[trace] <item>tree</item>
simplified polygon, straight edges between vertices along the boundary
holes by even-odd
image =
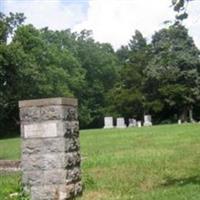
[[[10,13],[9,16],[6,16],[2,13],[0,13],[0,121],[1,121],[0,125],[0,129],[10,128],[15,129],[17,120],[16,113],[17,113],[16,106],[16,98],[18,91],[17,83],[20,78],[16,75],[19,71],[20,66],[26,65],[28,59],[22,51],[19,44],[13,44],[7,45],[8,38],[12,36],[14,32],[23,22],[25,18],[23,14],[17,13],[16,14]],[[5,133],[1,131],[2,134]]]
[[[178,13],[176,16],[176,20],[181,21],[187,18],[188,16],[186,9],[186,4],[191,1],[193,0],[172,0],[172,4],[174,11]]]
[[[152,51],[153,55],[154,55],[145,71],[145,76],[147,77],[146,86],[149,91],[148,100],[150,103],[154,102],[156,96],[159,101],[161,106],[161,110],[168,110],[168,114],[172,110],[180,115],[180,118],[184,121],[188,120],[188,112],[191,112],[195,105],[199,101],[200,93],[200,77],[199,70],[200,68],[199,51],[196,47],[192,39],[188,34],[187,29],[183,26],[179,24],[175,24],[154,34],[152,41]]]
[[[20,99],[27,99],[62,96],[75,96],[76,93],[81,90],[84,80],[84,70],[81,68],[79,63],[67,49],[59,49],[56,44],[51,43],[51,44],[45,42],[42,36],[43,32],[35,28],[31,25],[27,25],[18,27],[14,34],[12,42],[9,44],[2,44],[0,47],[0,78],[1,88],[0,97],[1,103],[0,107],[1,113],[1,121],[5,121],[12,125],[12,127],[16,127],[18,120],[17,104]]]
[[[128,61],[129,55],[129,50],[128,46],[124,46],[122,45],[116,52],[116,54],[120,63],[120,65],[122,65]]]
[[[144,80],[144,76],[143,72],[149,60],[149,47],[147,44],[146,40],[141,33],[137,30],[132,38],[129,43],[128,47],[123,47],[118,51],[118,55],[121,63],[123,63],[123,66],[120,71],[120,80],[115,86],[110,95],[110,104],[115,104],[110,108],[115,115],[121,115],[125,117],[135,117],[141,119],[143,116],[144,112],[149,112],[145,108],[145,95],[143,89]]]
[[[74,33],[69,29],[61,31],[52,31],[47,28],[37,29],[32,25],[22,25],[23,15],[12,14],[11,17],[2,15],[2,28],[4,28],[1,35],[0,52],[0,112],[1,128],[5,130],[6,126],[4,122],[7,122],[15,129],[19,121],[17,112],[18,106],[17,104],[20,99],[25,99],[44,98],[60,96],[69,96],[78,98],[80,107],[79,113],[81,128],[101,126],[104,110],[106,106],[105,102],[106,94],[115,82],[117,74],[116,68],[117,66],[117,58],[111,45],[107,43],[103,44],[96,42],[92,39],[90,31],[82,31],[80,34]],[[12,39],[8,45],[6,40],[12,33]]]
[[[14,14],[13,13],[9,13],[9,16],[5,16],[1,11],[0,13],[0,43],[6,43],[9,36],[13,34],[14,30],[18,29],[16,28],[18,27],[24,22],[25,18],[23,14],[22,13],[18,13]]]
[[[107,108],[106,101],[106,95],[111,88],[112,88],[115,83],[117,79],[117,66],[118,68],[117,58],[113,49],[111,45],[107,43],[102,44],[93,40],[91,36],[91,32],[84,30],[79,34],[77,38],[77,43],[78,47],[77,49],[78,55],[77,57],[82,67],[86,72],[85,76],[86,82],[82,95],[83,95],[80,99],[81,108],[80,113],[81,111],[81,116],[80,120],[82,124],[82,126],[87,127],[101,127],[103,124],[103,118],[105,111],[106,106]]]

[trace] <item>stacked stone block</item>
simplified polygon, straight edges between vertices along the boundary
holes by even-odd
[[[66,98],[52,98],[50,99],[46,99],[22,101],[19,101],[21,126],[22,148],[22,162],[21,162],[23,174],[22,182],[23,182],[25,190],[30,193],[32,200],[63,200],[72,199],[82,192],[81,174],[80,167],[81,159],[80,155],[79,132],[79,128],[77,108],[78,104],[76,99]]]

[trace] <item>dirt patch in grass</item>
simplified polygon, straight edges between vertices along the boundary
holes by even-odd
[[[144,192],[147,192],[154,189],[156,186],[155,182],[154,181],[150,179],[147,179],[143,181],[139,184],[140,189]]]
[[[108,197],[110,196],[108,191],[104,190],[99,190],[101,191],[89,191],[86,193],[84,193],[83,198],[82,196],[81,200],[102,200],[110,198]]]
[[[3,171],[17,171],[21,169],[20,167],[21,163],[21,161],[4,160],[0,160],[0,170]]]

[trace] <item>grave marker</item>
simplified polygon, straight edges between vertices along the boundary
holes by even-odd
[[[119,128],[126,128],[126,126],[124,118],[120,117],[121,118],[117,118],[117,123],[116,127]]]
[[[141,121],[137,121],[137,127],[140,128],[142,127]]]
[[[151,115],[144,115],[144,126],[152,126],[152,120]]]
[[[132,119],[129,119],[129,127],[136,127],[137,125],[137,123],[135,119],[134,118],[130,118]]]
[[[104,117],[104,127],[105,129],[109,128],[113,128],[114,127],[113,124],[113,117]]]

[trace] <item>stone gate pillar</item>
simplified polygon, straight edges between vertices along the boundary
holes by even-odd
[[[59,200],[72,199],[83,191],[82,190],[80,164],[81,160],[79,148],[79,129],[77,108],[78,104],[76,99],[68,98],[52,98],[48,99],[19,101],[21,126],[22,148],[22,156],[21,160],[22,170],[22,180],[25,190],[30,193],[32,200]]]

